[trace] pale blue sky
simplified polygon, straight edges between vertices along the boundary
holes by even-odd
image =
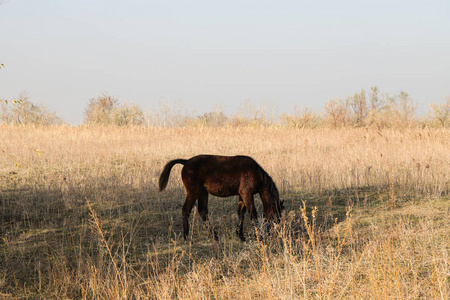
[[[392,95],[405,90],[424,112],[432,101],[442,102],[450,92],[450,1],[417,1],[233,1],[90,1],[10,0],[0,6],[0,61],[7,67],[0,70],[0,98],[12,99],[25,90],[33,102],[44,105],[67,121],[75,124],[82,121],[84,109],[89,99],[106,91],[121,102],[131,101],[144,109],[157,108],[161,101],[181,102],[199,114],[213,110],[216,104],[220,104],[226,112],[233,113],[248,98],[256,105],[266,103],[277,107],[279,112],[289,112],[295,105],[320,110],[329,97],[345,97],[373,85]]]

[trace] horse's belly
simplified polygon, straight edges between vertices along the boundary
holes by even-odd
[[[238,189],[232,186],[211,184],[209,185],[205,185],[206,188],[209,193],[215,196],[222,197],[227,197],[238,194]]]

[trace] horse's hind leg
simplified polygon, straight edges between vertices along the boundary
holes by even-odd
[[[216,231],[211,224],[208,217],[208,193],[206,189],[203,189],[200,193],[198,201],[198,210],[199,214],[206,225],[210,232],[210,233],[214,235],[215,240],[218,240],[217,232]]]
[[[245,241],[245,238],[243,232],[243,226],[246,209],[244,202],[241,196],[239,196],[238,209],[239,222],[236,230],[236,234],[238,235],[241,240],[241,241]]]
[[[192,208],[194,204],[198,197],[194,197],[192,194],[188,193],[184,204],[182,208],[183,228],[184,238],[186,241],[189,235],[189,218]]]

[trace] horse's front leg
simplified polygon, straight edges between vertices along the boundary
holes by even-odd
[[[258,225],[258,221],[256,208],[254,204],[254,200],[253,193],[250,191],[245,190],[241,190],[240,193],[241,198],[244,204],[247,211],[249,212],[251,221],[255,229]],[[243,221],[243,217],[242,215],[242,219]]]

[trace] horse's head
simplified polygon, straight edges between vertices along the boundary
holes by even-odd
[[[285,208],[284,205],[284,200],[280,201],[278,201],[277,208],[277,212],[275,221],[278,223],[280,220],[282,214]]]
[[[284,204],[284,200],[280,201],[279,202],[279,209],[278,209],[280,216],[282,213],[285,209]]]

